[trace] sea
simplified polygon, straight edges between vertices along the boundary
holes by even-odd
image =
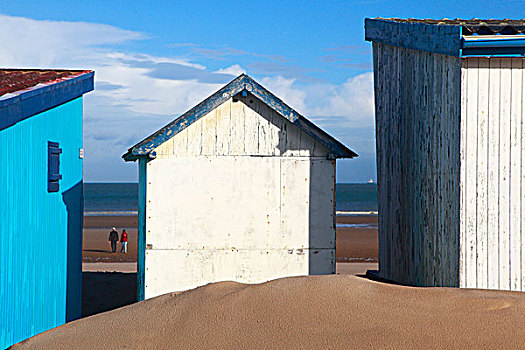
[[[84,183],[84,212],[86,216],[136,215],[138,210],[138,183]],[[374,183],[338,183],[336,186],[336,209],[337,215],[348,215],[377,214],[378,207],[377,198],[377,185]]]

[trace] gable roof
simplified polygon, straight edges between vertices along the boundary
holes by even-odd
[[[52,70],[30,69],[0,69],[0,131],[34,115],[57,106],[81,96],[94,89],[94,72],[89,70]]]
[[[322,144],[330,150],[336,158],[352,158],[358,155],[349,149],[341,143],[295,111],[290,107],[247,75],[242,74],[236,78],[212,95],[170,123],[132,147],[122,156],[127,161],[135,161],[141,156],[146,156],[161,144],[170,139],[202,117],[206,114],[234,96],[244,91],[248,92],[276,111],[282,116],[314,139]]]

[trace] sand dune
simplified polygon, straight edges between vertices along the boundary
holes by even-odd
[[[211,284],[176,296],[169,294],[67,324],[23,342],[17,348],[87,349],[140,348],[160,349],[171,348],[189,349],[198,348],[229,349],[273,348],[277,349],[332,348],[348,349],[389,348],[516,348],[525,346],[525,293],[437,288],[416,288],[384,284],[353,276],[332,275],[288,278],[257,285],[246,285],[230,282]]]

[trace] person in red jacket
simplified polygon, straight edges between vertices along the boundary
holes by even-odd
[[[127,246],[128,240],[126,231],[125,228],[122,232],[120,242],[121,240],[121,252],[127,253]]]

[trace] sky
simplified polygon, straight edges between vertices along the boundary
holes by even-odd
[[[95,70],[95,90],[84,96],[84,181],[89,182],[137,182],[137,163],[125,163],[121,158],[128,148],[176,118],[242,73],[247,73],[297,111],[359,154],[358,158],[337,161],[337,181],[357,183],[376,178],[375,153],[373,80],[371,44],[364,41],[364,18],[369,17],[430,18],[525,18],[525,0],[491,1],[393,1],[367,0],[345,1],[173,1],[102,1],[4,1],[0,7],[0,63],[5,68],[54,68]]]

